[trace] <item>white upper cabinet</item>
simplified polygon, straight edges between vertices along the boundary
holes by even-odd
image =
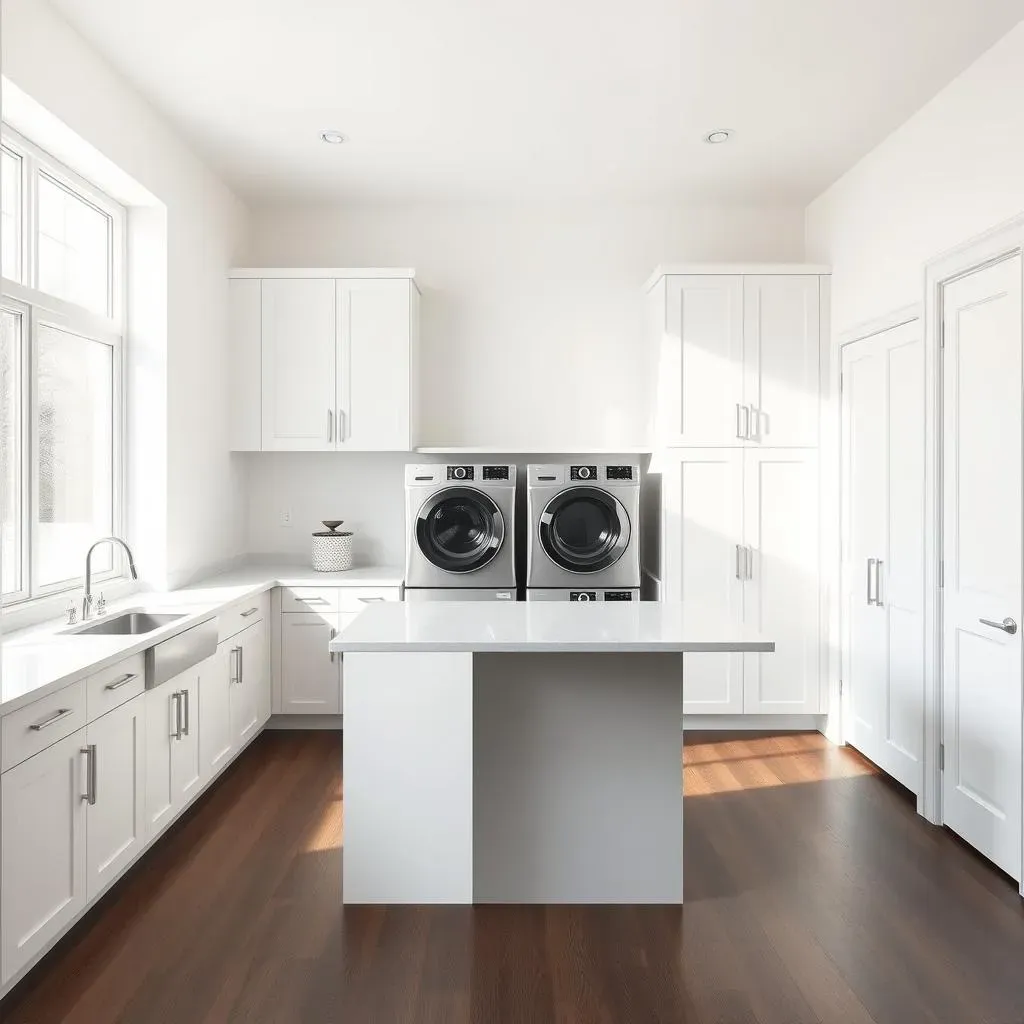
[[[352,450],[409,450],[411,446],[411,408],[410,393],[413,384],[411,362],[410,327],[413,315],[413,288],[408,280],[338,280],[336,288],[338,319],[337,423],[336,438],[338,448]]]
[[[262,450],[322,451],[335,449],[335,426],[336,322],[335,284],[332,280],[287,279],[262,281]]]
[[[662,293],[664,297],[663,331],[660,340],[660,361],[657,432],[659,445],[730,445],[742,437],[741,412],[743,389],[743,277],[736,275],[682,275],[668,278]]]
[[[412,450],[414,444],[419,295],[410,271],[282,270],[237,270],[229,280],[231,369],[229,375],[232,450],[244,451]]]
[[[657,273],[648,291],[649,318],[658,348],[654,447],[720,446],[813,448],[818,446],[821,381],[821,347],[828,335],[822,328],[823,293],[828,281],[823,268],[783,268],[769,273],[753,268],[692,269],[692,273],[670,270]]]
[[[743,339],[745,378],[743,403],[750,409],[749,441],[775,447],[814,447],[818,445],[820,331],[819,314],[819,278],[815,275],[756,275],[744,277],[744,316]]]

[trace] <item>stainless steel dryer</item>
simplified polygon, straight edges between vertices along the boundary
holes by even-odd
[[[436,591],[467,591],[464,599],[475,599],[485,590],[515,596],[514,521],[516,465],[426,465],[407,465],[405,479],[407,552],[405,582],[407,600],[456,600],[460,597]],[[494,596],[497,601],[509,598]]]
[[[632,589],[640,587],[639,526],[640,496],[640,472],[638,464],[529,465],[527,502],[528,508],[527,587],[587,591]]]

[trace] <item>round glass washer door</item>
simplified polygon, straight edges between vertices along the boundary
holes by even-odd
[[[500,509],[488,495],[474,488],[466,487],[451,487],[435,494],[422,505],[418,514],[416,526],[417,543],[424,556],[436,567],[451,573],[468,573],[484,568],[497,554],[505,538],[505,523]]]
[[[545,553],[560,567],[575,573],[595,573],[607,568],[620,559],[628,545],[631,531],[629,517],[621,503],[611,493],[595,487],[581,486],[562,491],[550,500],[541,514],[539,525],[540,540]]]

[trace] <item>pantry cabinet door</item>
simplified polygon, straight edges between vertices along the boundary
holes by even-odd
[[[749,412],[743,408],[743,278],[736,275],[676,275],[666,278],[663,292],[665,307],[655,318],[661,320],[658,396],[659,417],[656,429],[659,445],[677,446],[742,444]],[[663,293],[659,290],[654,301]]]
[[[0,775],[0,904],[3,910],[0,919],[2,982],[7,982],[65,929],[86,906],[86,764],[85,760],[86,732],[83,728]]]
[[[262,283],[262,418],[263,450],[321,451],[334,449],[337,432],[335,400],[336,340],[335,281],[328,279],[264,279]]]
[[[744,589],[744,621],[777,644],[774,653],[744,655],[744,712],[767,714],[818,714],[821,706],[821,666],[819,574],[819,505],[817,452],[805,450],[745,450],[744,513],[745,542],[751,557]]]
[[[819,439],[820,355],[820,284],[818,275],[749,275],[744,277],[743,314],[743,341],[745,376],[744,401],[751,411],[750,441],[766,446],[781,447],[816,447]]]
[[[743,449],[715,449],[707,448],[668,455],[662,478],[663,538],[662,600],[683,603],[684,615],[704,616],[738,625],[742,622],[742,580],[746,563],[742,541]],[[739,654],[697,654],[688,654],[683,662],[685,714],[741,713],[743,709],[743,656]]]

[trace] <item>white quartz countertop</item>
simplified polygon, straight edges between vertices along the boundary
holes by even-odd
[[[144,608],[148,611],[185,611],[185,617],[169,625],[140,636],[85,635],[66,632],[69,628],[62,618],[2,637],[2,670],[0,674],[0,716],[9,713],[67,685],[152,646],[219,613],[237,601],[250,598],[278,586],[295,587],[399,587],[403,585],[404,570],[391,567],[358,567],[342,572],[325,573],[283,561],[247,564],[171,592],[138,592],[109,605],[107,617],[129,609]],[[80,601],[82,593],[74,593],[75,600]]]
[[[671,653],[704,652],[774,652],[774,642],[751,630],[708,618],[681,604],[650,602],[625,603],[495,602],[380,603],[369,606],[329,644],[333,652],[608,652]]]

